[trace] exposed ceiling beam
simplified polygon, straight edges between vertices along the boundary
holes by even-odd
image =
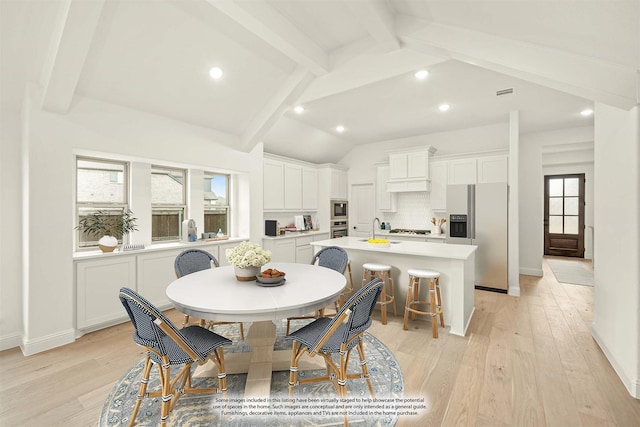
[[[256,116],[252,121],[245,132],[242,137],[242,150],[247,152],[251,151],[274,124],[279,120],[282,115],[300,96],[313,80],[314,76],[303,67],[299,66],[289,77],[267,104]]]
[[[445,61],[448,57],[442,55],[420,54],[410,49],[403,48],[390,52],[365,52],[335,66],[331,73],[315,79],[301,97],[299,101],[305,103],[318,99],[348,91],[383,80],[391,78],[407,73],[412,73],[422,68]]]
[[[447,53],[451,58],[578,96],[626,109],[630,108],[637,104],[636,95],[636,69],[593,58],[551,48],[445,25],[430,23],[419,30],[406,32],[399,30],[402,41],[408,48],[428,54]]]
[[[44,90],[42,102],[42,109],[63,114],[69,110],[85,61],[87,57],[103,6],[104,0],[85,1],[81,0],[67,0],[60,4],[60,12],[43,71],[42,80]]]
[[[394,16],[387,3],[380,0],[361,1],[359,2],[351,0],[343,0],[367,31],[380,46],[386,50],[391,50],[400,48],[400,42],[395,31]]]
[[[261,38],[299,64],[305,67],[315,75],[321,75],[329,72],[329,59],[327,53],[312,40],[266,2],[242,2],[234,0],[207,0],[209,4],[215,7],[252,33]]]

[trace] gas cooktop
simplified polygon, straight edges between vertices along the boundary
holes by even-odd
[[[398,234],[412,234],[423,235],[430,234],[430,230],[422,230],[402,229],[393,229],[389,231],[389,233]]]

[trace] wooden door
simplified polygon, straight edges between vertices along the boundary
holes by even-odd
[[[550,175],[544,177],[544,254],[584,258],[584,192],[585,174],[572,174],[570,175]]]
[[[349,223],[350,226],[349,235],[353,237],[359,237],[368,238],[372,230],[372,226],[375,215],[375,208],[374,204],[375,196],[374,188],[373,184],[356,184],[351,186],[350,212]]]

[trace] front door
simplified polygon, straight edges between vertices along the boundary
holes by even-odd
[[[544,207],[544,255],[550,255],[584,258],[584,200],[585,174],[572,174],[570,175],[550,175],[544,177],[544,190],[545,194]]]
[[[368,238],[372,231],[372,226],[375,213],[375,205],[374,207],[375,194],[373,184],[355,184],[351,186],[350,213],[350,231],[349,235],[353,237],[359,237]]]

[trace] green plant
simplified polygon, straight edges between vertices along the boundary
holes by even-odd
[[[133,212],[128,209],[122,209],[122,211],[116,213],[107,211],[99,210],[94,213],[85,215],[80,218],[78,226],[75,228],[88,234],[99,236],[112,236],[120,239],[125,235],[133,231],[138,231],[136,223],[137,218],[133,216]]]

